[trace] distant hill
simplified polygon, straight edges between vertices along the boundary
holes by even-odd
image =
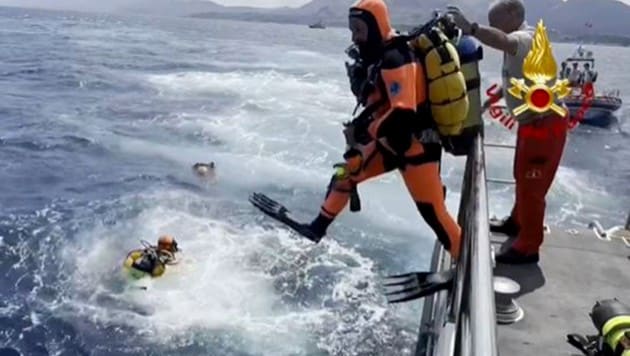
[[[211,12],[218,13],[224,11],[225,7],[210,1],[196,0],[138,0],[134,1],[129,1],[116,7],[115,12],[128,13],[139,13],[166,16],[170,15],[177,16],[185,16],[197,13],[202,13]]]
[[[630,37],[630,6],[615,0],[532,0],[525,0],[528,23],[535,24],[541,17],[550,30],[563,36],[601,38]],[[321,20],[328,26],[346,26],[348,8],[355,0],[314,0],[298,8],[262,9],[242,7],[238,8],[225,7],[215,4],[213,9],[192,15],[206,18],[217,17],[244,20],[270,21],[283,23],[308,24]],[[443,9],[449,4],[459,5],[470,18],[482,23],[487,23],[488,0],[389,0],[389,5],[393,23],[412,26],[426,21],[433,9]]]
[[[574,35],[603,35],[626,36],[630,37],[630,6],[617,0],[570,0],[565,2],[557,0],[527,0],[528,19],[531,23],[541,18],[551,27],[557,29],[560,33]],[[590,28],[587,24],[591,24]]]

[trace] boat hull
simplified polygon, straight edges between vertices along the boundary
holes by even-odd
[[[622,103],[621,99],[617,97],[603,96],[596,96],[593,100],[590,106],[585,113],[581,123],[582,124],[599,127],[608,127],[617,120],[613,113],[621,107]],[[575,117],[580,110],[582,104],[583,98],[579,96],[572,96],[565,99],[565,103],[569,110],[572,117]]]

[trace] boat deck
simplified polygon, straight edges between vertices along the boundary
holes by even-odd
[[[514,324],[497,326],[499,354],[511,356],[550,355],[558,356],[569,355],[581,355],[580,351],[566,342],[566,335],[570,333],[593,335],[597,333],[589,315],[595,302],[599,300],[616,298],[630,306],[630,250],[620,238],[602,242],[591,230],[569,231],[552,230],[550,234],[546,234],[539,265],[512,266],[497,264],[494,271],[495,276],[507,277],[519,283],[522,289],[516,294],[516,301],[524,311],[524,318]],[[502,235],[492,235],[492,241],[498,253],[501,244],[506,242],[507,238]]]

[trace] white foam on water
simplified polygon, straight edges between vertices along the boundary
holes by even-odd
[[[278,98],[280,103],[284,102],[288,103],[301,102],[307,104],[322,93],[333,94],[341,94],[341,88],[329,81],[304,75],[289,75],[275,70],[250,72],[236,71],[222,73],[214,72],[184,72],[149,75],[147,80],[165,93],[182,95],[199,94],[203,95],[227,93],[240,96],[244,100],[266,98]],[[278,110],[284,109],[281,105]],[[302,79],[312,79],[307,81]]]
[[[556,223],[567,221],[581,225],[585,227],[588,222],[580,215],[583,209],[588,206],[590,211],[596,207],[603,214],[607,214],[609,208],[614,209],[614,204],[616,197],[610,195],[605,188],[597,185],[593,180],[589,179],[589,173],[560,166],[550,194],[550,199],[563,202],[560,205],[560,211],[550,214]]]
[[[402,345],[413,345],[415,337],[399,319],[410,307],[386,308],[377,280],[379,267],[374,261],[335,241],[336,226],[331,227],[331,236],[316,246],[294,238],[285,228],[264,229],[253,223],[232,223],[191,207],[214,201],[209,196],[202,197],[179,191],[158,191],[147,195],[122,198],[122,205],[142,205],[142,213],[111,226],[92,226],[76,240],[83,242],[68,259],[78,267],[72,277],[76,298],[73,309],[100,321],[132,326],[144,337],[157,343],[180,342],[199,332],[207,334],[234,333],[246,341],[248,350],[265,350],[265,354],[299,354],[315,347],[333,354],[360,354],[380,349],[387,354],[411,354]],[[341,123],[349,119],[354,103],[345,78],[330,78],[331,64],[317,52],[289,50],[286,58],[271,61],[264,55],[241,70],[220,73],[199,71],[152,74],[142,78],[166,101],[176,101],[178,110],[157,124],[180,133],[200,133],[202,138],[217,139],[220,143],[212,146],[193,140],[154,141],[118,135],[106,122],[90,129],[106,147],[135,157],[170,161],[182,177],[191,175],[189,167],[195,162],[212,160],[217,163],[218,189],[248,191],[269,186],[320,193],[322,199],[335,162],[341,161],[344,145]],[[381,245],[416,246],[421,244],[400,244],[401,240],[414,235],[433,240],[434,235],[423,221],[398,174],[391,173],[360,185],[363,209],[360,215],[342,214],[337,223],[360,226],[366,221],[383,230]],[[138,246],[137,238],[153,241],[161,232],[176,235],[183,250],[181,265],[168,269],[164,277],[152,281],[148,291],[128,289],[123,293],[115,292],[104,275],[114,275],[126,252]],[[450,212],[456,216],[464,160],[445,155],[442,173],[449,186],[447,204]],[[512,154],[501,153],[488,162],[492,168],[511,171]],[[181,109],[183,102],[207,97],[218,103],[216,107]],[[99,294],[118,299],[118,309],[98,304]],[[373,233],[359,228],[360,237],[351,238],[352,243],[374,238]],[[227,57],[210,64],[227,67],[239,62]],[[512,196],[499,192],[501,205],[510,206]],[[314,217],[322,200],[310,201]],[[252,71],[257,65],[278,69]],[[288,58],[296,59],[295,63],[284,65]],[[428,251],[418,251],[418,256],[426,256]]]
[[[254,224],[236,226],[192,210],[192,206],[201,202],[200,197],[180,191],[162,192],[124,198],[116,205],[132,206],[139,204],[143,207],[140,214],[110,226],[97,225],[82,232],[77,239],[79,245],[66,247],[64,257],[69,265],[77,266],[72,274],[70,298],[64,306],[74,313],[80,313],[97,322],[121,324],[136,328],[139,335],[154,342],[164,344],[184,338],[192,332],[233,332],[248,341],[248,348],[263,350],[270,355],[301,354],[316,344],[325,349],[329,348],[341,351],[342,345],[360,341],[338,331],[346,329],[359,339],[370,336],[370,342],[381,343],[390,331],[388,325],[394,316],[389,312],[378,287],[373,262],[353,250],[329,240],[313,247],[309,242],[291,237],[285,229],[266,230]],[[162,233],[174,234],[182,250],[180,265],[168,267],[164,276],[151,282],[148,291],[129,289],[121,294],[110,287],[111,279],[118,274],[127,251],[139,247],[138,238],[153,241]],[[118,309],[98,301],[104,296],[117,300]],[[374,329],[383,330],[381,336],[371,334]]]
[[[238,72],[221,73],[199,72],[174,73],[150,76],[146,79],[166,96],[180,97],[184,93],[211,95],[211,91],[224,92],[230,88],[239,88],[233,95],[243,95],[239,106],[222,110],[218,113],[199,113],[180,115],[163,124],[179,130],[194,132],[221,140],[225,145],[218,149],[213,148],[212,152],[186,144],[137,142],[124,137],[118,145],[128,152],[162,156],[185,165],[187,160],[208,160],[210,156],[217,162],[219,175],[230,179],[226,184],[253,189],[270,183],[286,189],[299,188],[320,191],[322,199],[332,172],[332,164],[341,161],[344,145],[341,123],[349,119],[349,113],[355,103],[345,82],[330,81],[272,71],[254,73]],[[359,217],[391,231],[393,239],[410,233],[421,236],[434,236],[422,220],[398,174],[390,172],[360,186],[365,208]],[[450,212],[455,216],[459,203],[459,194],[451,188],[447,200]],[[321,200],[312,201],[312,210],[315,215]],[[340,222],[347,218],[347,212],[340,217]]]

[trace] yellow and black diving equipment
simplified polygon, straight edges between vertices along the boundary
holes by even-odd
[[[475,136],[483,127],[481,104],[479,62],[483,59],[483,50],[478,41],[471,36],[462,36],[460,31],[448,16],[442,16],[436,11],[433,20],[411,34],[416,38],[411,44],[421,58],[429,85],[428,92],[432,115],[441,137],[441,141],[445,151],[457,156],[466,155],[471,147]]]
[[[453,23],[435,13],[436,21],[426,26],[424,31],[419,31],[415,37],[409,43],[423,65],[428,88],[428,102],[433,119],[441,136],[457,136],[462,132],[469,108],[465,77],[461,70],[460,56],[454,43],[459,39],[459,33]]]
[[[144,250],[132,250],[127,256],[123,264],[125,270],[129,276],[135,279],[139,279],[147,276],[158,277],[162,275],[165,271],[165,265],[160,262],[156,251],[148,249]]]
[[[424,120],[426,112],[430,115],[445,151],[457,156],[466,155],[472,145],[474,137],[483,127],[481,112],[481,104],[479,62],[484,57],[481,45],[472,36],[463,36],[461,31],[448,16],[435,12],[431,20],[406,34],[397,35],[388,46],[406,45],[412,48],[425,73],[427,85],[427,108],[418,117]],[[362,64],[355,45],[345,51],[354,60],[353,64],[345,63],[353,92],[357,97],[357,107],[365,103],[364,94],[379,85],[378,76],[379,62],[369,68]],[[369,112],[371,108],[367,107],[365,111]]]
[[[139,279],[148,276],[155,277],[159,277],[163,275],[167,265],[173,265],[178,263],[175,253],[180,251],[176,240],[172,236],[164,235],[158,239],[158,246],[153,246],[147,241],[141,240],[144,249],[137,249],[129,252],[123,264],[124,269],[128,276],[134,279]]]
[[[457,50],[459,54],[462,72],[465,80],[468,100],[468,110],[463,124],[462,131],[456,135],[443,135],[441,140],[443,146],[446,151],[456,156],[467,155],[473,144],[474,138],[483,128],[483,124],[481,108],[480,76],[479,63],[483,58],[483,53],[482,46],[471,36],[462,36],[457,43]]]
[[[593,323],[598,331],[598,335],[585,337],[577,334],[571,334],[566,337],[569,343],[579,349],[587,356],[630,356],[630,307],[622,303],[618,299],[601,300],[595,304],[590,315]]]

